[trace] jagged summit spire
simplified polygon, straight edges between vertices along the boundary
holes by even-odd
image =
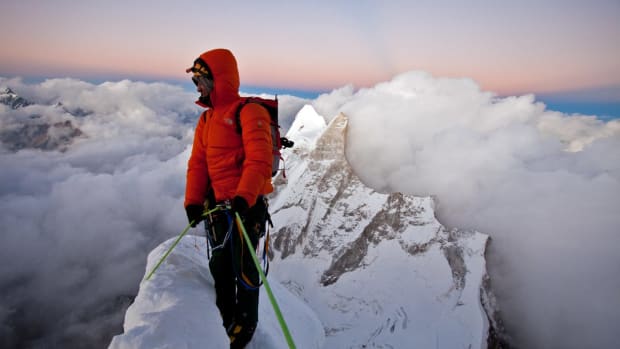
[[[481,347],[487,336],[484,320],[489,316],[480,303],[481,293],[486,297],[488,291],[481,289],[484,275],[484,252],[487,236],[476,232],[444,228],[434,215],[433,197],[417,197],[400,193],[382,193],[364,184],[348,162],[347,144],[349,120],[345,114],[340,113],[312,140],[306,148],[301,147],[288,154],[287,182],[277,186],[276,194],[270,200],[271,216],[275,226],[271,239],[274,254],[273,273],[287,285],[294,285],[295,289],[317,312],[328,334],[325,347],[346,347],[354,340],[367,346],[424,347],[436,340],[436,333],[452,347]],[[407,324],[428,321],[428,314],[420,314],[420,308],[429,309],[429,313],[443,315],[432,334]],[[462,318],[481,320],[473,325],[463,325]],[[293,131],[305,131],[308,123],[304,120]],[[412,300],[411,289],[417,295]]]
[[[315,147],[311,155],[313,160],[344,160],[344,154],[345,136],[348,120],[345,114],[339,113],[328,125],[321,135],[317,140]]]

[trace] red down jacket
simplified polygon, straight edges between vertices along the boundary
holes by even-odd
[[[213,189],[217,201],[231,199],[237,195],[243,197],[250,206],[254,205],[258,196],[272,192],[271,175],[273,156],[269,113],[261,106],[252,102],[242,108],[240,118],[242,134],[238,134],[235,116],[238,107],[242,100],[239,95],[239,75],[235,58],[230,51],[223,49],[216,49],[203,53],[200,57],[209,67],[213,75],[214,87],[210,94],[211,107],[204,112],[199,119],[195,132],[192,151],[188,164],[185,200],[184,206],[192,204],[202,205],[206,197],[209,188]]]

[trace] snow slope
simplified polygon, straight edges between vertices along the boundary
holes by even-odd
[[[228,348],[228,342],[215,301],[213,279],[209,273],[205,238],[197,236],[185,236],[148,281],[143,280],[137,297],[126,313],[124,324],[124,333],[114,337],[109,347],[110,349],[133,348],[153,349],[208,348]],[[270,284],[298,348],[322,348],[324,340],[323,326],[311,309],[278,283],[270,278]],[[248,345],[247,349],[272,348],[288,348],[287,344],[265,291],[260,293],[259,314],[259,323],[253,341]],[[176,238],[164,242],[149,254],[146,271],[150,272],[172,244]]]

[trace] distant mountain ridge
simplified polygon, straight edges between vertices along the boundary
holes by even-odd
[[[19,96],[9,87],[5,87],[2,93],[0,93],[0,104],[4,104],[12,108],[12,109],[16,109],[21,108],[33,104],[33,103]]]
[[[70,112],[60,103],[53,105],[38,105],[18,95],[7,86],[0,95],[0,103],[12,108],[4,115],[0,115],[4,124],[0,132],[0,141],[7,150],[15,152],[24,149],[37,149],[47,151],[57,150],[64,151],[77,138],[85,134],[70,120],[77,116]],[[60,113],[67,115],[63,121],[56,121],[45,117],[46,111],[58,115],[60,107]],[[25,107],[38,106],[35,111],[22,111]]]

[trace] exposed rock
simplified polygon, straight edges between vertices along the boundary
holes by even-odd
[[[24,107],[32,104],[31,102],[23,98],[16,94],[13,90],[8,87],[6,87],[3,92],[0,93],[0,104],[4,104],[12,108],[12,109],[16,109]]]
[[[63,122],[57,122],[52,124],[42,123],[26,123],[18,127],[0,131],[0,140],[6,148],[12,151],[17,151],[28,148],[33,149],[39,149],[47,151],[54,150],[59,150],[64,151],[68,145],[72,143],[73,139],[83,134],[81,130],[73,126],[71,121],[67,120]]]

